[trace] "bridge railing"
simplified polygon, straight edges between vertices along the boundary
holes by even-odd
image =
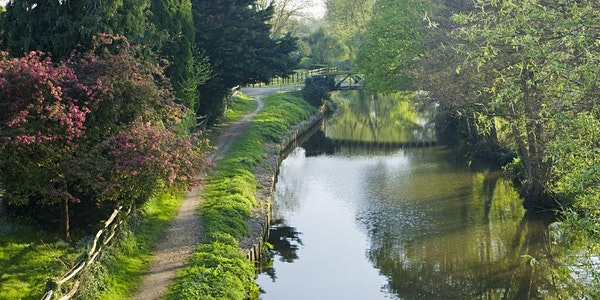
[[[338,71],[337,67],[326,67],[317,69],[305,70],[299,71],[286,77],[277,77],[273,78],[269,84],[263,83],[259,83],[247,85],[249,87],[265,87],[270,86],[293,85],[303,85],[306,79],[312,76],[330,74],[335,73]]]

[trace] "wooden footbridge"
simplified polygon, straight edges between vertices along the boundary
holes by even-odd
[[[311,74],[314,76],[315,75],[334,76],[335,85],[333,90],[360,90],[364,89],[363,80],[365,78],[355,71],[351,70],[347,71],[339,71],[335,66],[330,68],[326,68],[311,70]]]
[[[341,80],[337,81],[336,85],[335,86],[335,90],[360,90],[364,89],[363,81],[364,79],[360,74],[353,72],[346,72],[337,74],[336,75],[340,76],[344,76]]]
[[[364,89],[363,81],[364,79],[360,74],[355,71],[340,71],[335,67],[329,67],[327,68],[323,68],[308,70],[296,73],[284,78],[278,77],[273,78],[269,84],[261,83],[251,84],[247,86],[252,87],[272,86],[293,85],[302,85],[307,77],[316,76],[322,75],[325,76],[333,76],[335,83],[333,90],[359,90]]]

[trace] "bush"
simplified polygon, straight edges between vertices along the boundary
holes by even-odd
[[[303,99],[315,107],[320,107],[322,104],[322,100],[330,100],[330,92],[335,89],[335,81],[333,75],[317,75],[306,78],[304,87],[302,90],[302,95]]]
[[[0,183],[5,190],[4,196],[11,210],[16,206],[26,206],[26,215],[45,218],[45,224],[59,224],[65,240],[70,241],[70,217],[73,213],[93,217],[85,219],[86,225],[102,219],[102,209],[116,205],[139,206],[151,196],[170,188],[188,188],[198,183],[197,175],[208,158],[202,153],[207,143],[185,131],[189,126],[186,121],[193,112],[176,102],[170,84],[153,57],[140,54],[141,49],[131,47],[124,37],[102,35],[94,39],[94,48],[84,53],[75,53],[65,62],[53,62],[49,56],[40,52],[31,52],[20,58],[11,58],[5,53],[0,53],[0,147]],[[41,210],[52,214],[35,214]]]

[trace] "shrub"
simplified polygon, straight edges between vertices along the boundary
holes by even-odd
[[[305,101],[316,107],[320,107],[322,104],[322,100],[330,100],[330,92],[335,89],[335,83],[334,76],[330,75],[318,75],[306,78],[304,87],[302,90],[302,95]]]

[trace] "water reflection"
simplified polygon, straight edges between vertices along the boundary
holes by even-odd
[[[374,95],[361,90],[340,92],[333,95],[338,106],[335,116],[329,120],[326,129],[326,136],[335,141],[347,141],[377,143],[389,143],[393,144],[417,142],[435,142],[434,127],[432,120],[433,109],[418,112],[411,101],[414,95],[400,92],[387,94]]]
[[[342,147],[333,142],[330,130],[316,133],[306,144],[292,152],[281,164],[274,203],[274,217],[281,224],[274,224],[271,242],[274,246],[272,265],[256,279],[263,291],[262,299],[545,299],[571,299],[581,284],[577,280],[560,271],[560,256],[548,233],[548,225],[555,220],[553,216],[527,215],[513,186],[497,172],[488,170],[473,170],[455,162],[454,154],[443,147],[379,149],[358,144]],[[371,119],[379,126],[387,121]]]
[[[293,227],[286,225],[284,219],[279,219],[271,221],[270,233],[268,241],[270,248],[266,253],[265,259],[269,262],[272,262],[275,258],[282,262],[289,263],[293,263],[298,257],[297,251],[302,244],[302,240],[300,238],[300,233]],[[263,268],[263,272],[266,273],[274,282],[276,279],[275,270],[271,264],[269,264]]]

